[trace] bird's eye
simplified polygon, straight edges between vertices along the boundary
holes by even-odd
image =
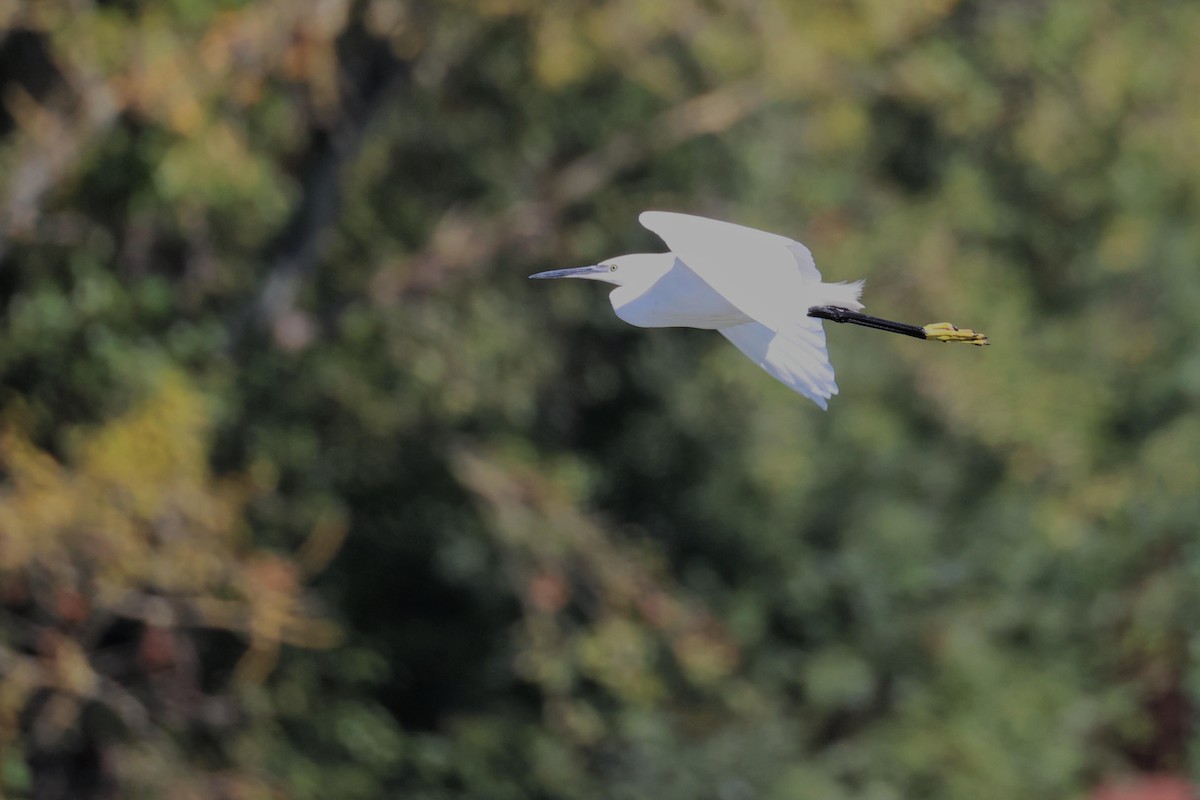
[[[609,267],[609,271],[614,273],[617,269],[617,265],[612,263]]]

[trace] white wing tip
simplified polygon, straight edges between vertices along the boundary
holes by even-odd
[[[656,218],[660,218],[661,216],[675,213],[677,212],[667,212],[652,209],[641,212],[638,217],[639,223],[645,228],[652,231],[654,230],[655,222]]]
[[[834,380],[830,379],[829,383],[825,386],[817,387],[813,390],[806,390],[793,386],[792,388],[810,399],[823,410],[828,410],[828,401],[840,392]]]

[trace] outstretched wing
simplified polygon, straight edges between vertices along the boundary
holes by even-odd
[[[779,381],[812,400],[823,409],[827,409],[829,398],[839,392],[828,356],[824,332],[819,320],[806,317],[807,323],[795,325],[786,333],[779,333],[760,323],[750,322],[720,329],[721,333],[747,356]]]
[[[676,212],[646,211],[638,217],[642,225],[658,235],[680,259],[714,289],[745,314],[777,331],[787,330],[800,318],[806,318],[807,308],[820,300],[814,291],[820,284],[821,276],[808,249],[800,243],[786,237],[731,223]]]
[[[657,234],[688,267],[753,321],[724,328],[719,331],[749,358],[782,383],[826,409],[830,397],[838,393],[821,320],[807,316],[808,307],[837,299],[854,309],[862,306],[856,301],[862,284],[836,285],[823,284],[810,251],[804,245],[786,237],[727,222],[674,212],[646,211],[638,217],[642,225]]]

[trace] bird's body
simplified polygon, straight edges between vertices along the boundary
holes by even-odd
[[[636,327],[687,327],[703,329],[719,329],[751,321],[749,317],[716,291],[673,253],[658,254],[642,254],[647,272],[655,269],[660,275],[650,283],[642,282],[620,286],[611,292],[609,298],[617,317]]]
[[[671,248],[671,253],[624,255],[596,265],[539,273],[534,278],[579,277],[617,284],[609,296],[617,317],[637,327],[686,327],[717,330],[768,373],[824,408],[838,390],[829,361],[821,319],[860,324],[925,338],[986,344],[986,337],[945,324],[918,328],[859,314],[862,283],[824,283],[807,248],[792,239],[739,225],[680,213],[649,211],[638,217],[644,226],[658,234]]]

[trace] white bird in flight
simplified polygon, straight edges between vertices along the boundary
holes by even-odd
[[[583,278],[616,284],[609,298],[618,318],[638,327],[686,327],[717,330],[760,367],[784,384],[826,409],[829,398],[839,392],[828,356],[822,320],[855,324],[923,339],[984,345],[989,341],[983,334],[946,323],[918,326],[890,321],[861,313],[862,281],[824,283],[809,249],[793,239],[740,225],[677,212],[645,211],[638,217],[642,225],[662,238],[672,252],[624,255],[593,265],[536,273],[530,278]]]

